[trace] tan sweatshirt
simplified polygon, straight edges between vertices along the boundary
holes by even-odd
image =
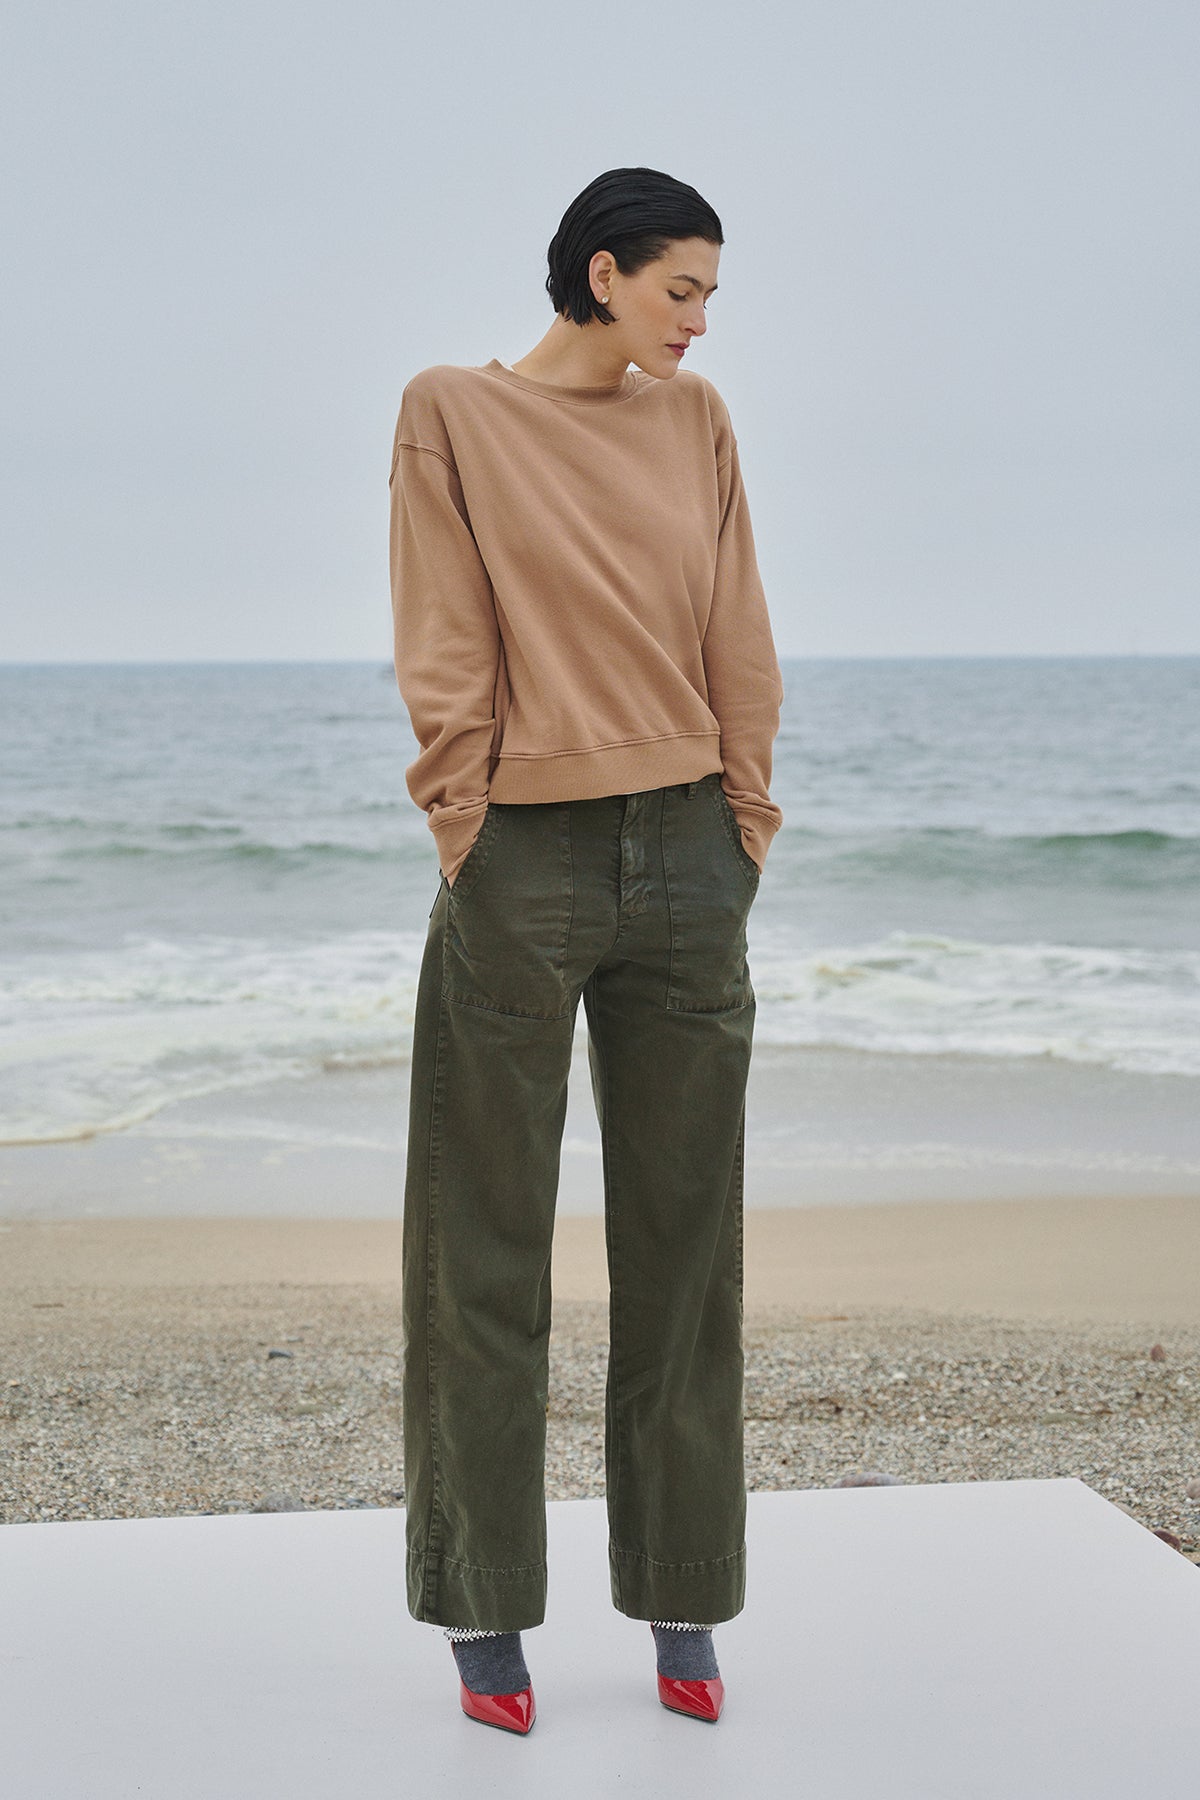
[[[403,392],[392,460],[390,553],[397,681],[421,752],[405,773],[409,794],[428,815],[442,871],[451,885],[477,834],[489,802],[552,802],[630,793],[692,780],[719,770],[746,848],[760,869],[783,814],[768,794],[783,690],[729,413],[713,383],[693,370],[660,381],[631,366],[617,389],[558,387],[531,380],[495,359],[482,367],[435,365],[413,376]]]

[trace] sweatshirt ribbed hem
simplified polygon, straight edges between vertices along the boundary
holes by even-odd
[[[547,755],[515,756],[501,754],[489,784],[488,798],[501,803],[536,803],[598,798],[610,795],[644,791],[699,779],[723,768],[719,730],[708,733],[688,733],[570,753],[559,752]]]

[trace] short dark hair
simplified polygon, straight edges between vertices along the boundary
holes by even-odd
[[[545,284],[555,311],[582,326],[594,317],[605,323],[615,322],[607,307],[597,301],[591,289],[588,272],[591,257],[601,249],[610,251],[621,274],[628,276],[665,255],[672,241],[695,237],[720,246],[724,241],[720,221],[714,210],[694,188],[658,170],[642,167],[612,169],[597,177],[570,203],[548,248],[549,275]]]

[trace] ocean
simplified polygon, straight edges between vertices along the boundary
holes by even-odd
[[[10,665],[0,669],[0,1144],[34,1146],[122,1133],[203,1099],[208,1129],[234,1128],[257,1090],[353,1070],[386,1071],[402,1091],[426,921],[440,882],[433,839],[404,782],[416,748],[389,664]],[[997,1059],[1177,1078],[1200,1112],[1200,658],[788,659],[772,791],[784,814],[750,920],[750,966],[757,998],[756,1048],[891,1057],[918,1074],[923,1059]],[[306,1130],[321,1134],[321,1108],[309,1109]],[[330,1141],[346,1128],[331,1108]]]

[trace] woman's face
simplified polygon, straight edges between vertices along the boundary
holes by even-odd
[[[706,331],[705,302],[716,288],[720,247],[697,237],[673,241],[664,256],[628,277],[622,276],[606,253],[597,253],[603,261],[593,264],[593,292],[611,293],[609,308],[618,324],[598,327],[608,341],[620,331],[622,349],[628,350],[628,359],[653,376],[668,377],[678,368],[691,341]]]

